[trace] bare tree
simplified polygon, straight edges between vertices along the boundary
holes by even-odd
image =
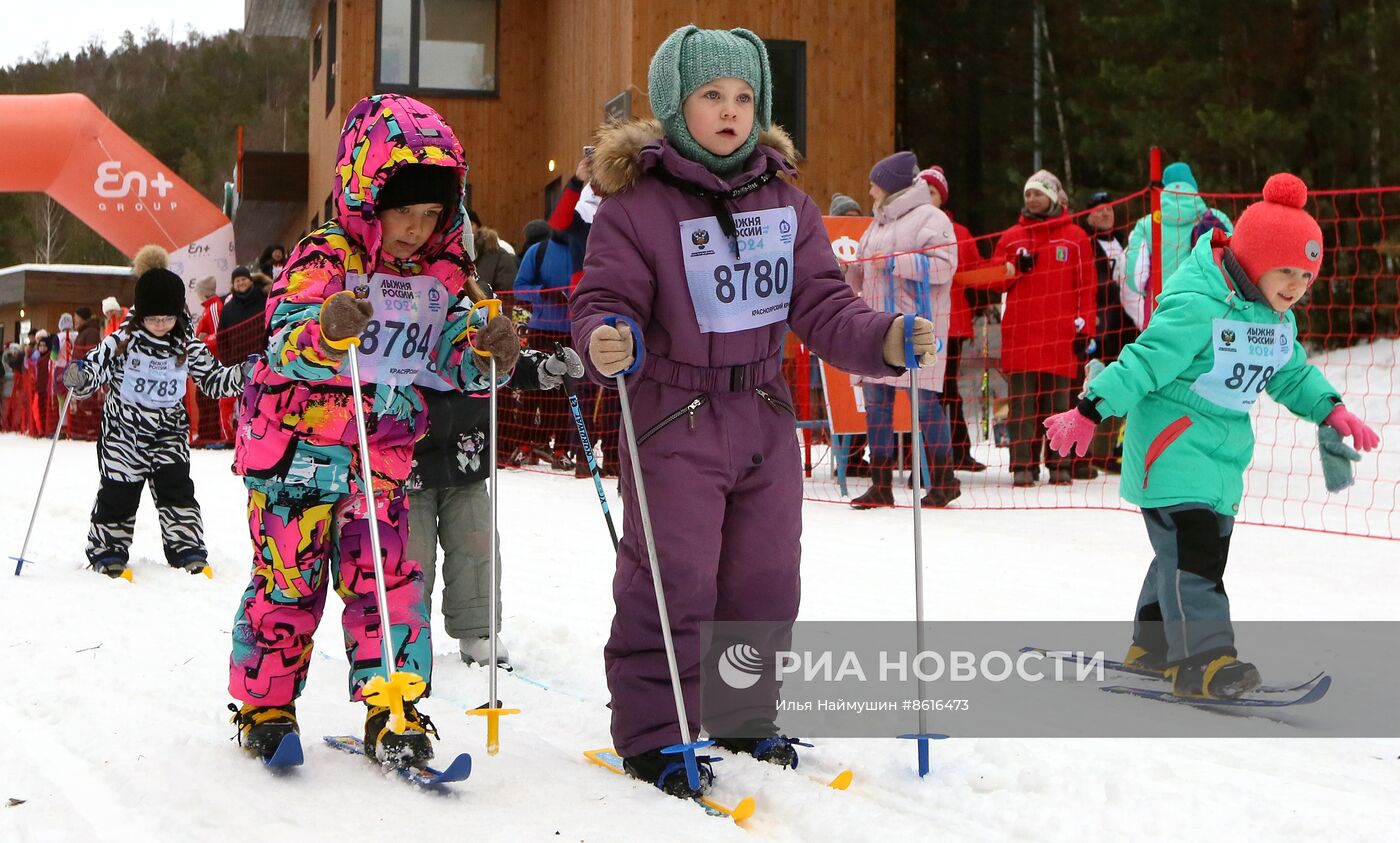
[[[67,239],[64,233],[65,212],[60,205],[47,195],[39,196],[35,195],[31,208],[31,220],[35,236],[35,261],[39,263],[56,263],[65,249]]]

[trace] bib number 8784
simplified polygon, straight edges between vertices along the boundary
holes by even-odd
[[[760,299],[786,293],[791,279],[791,268],[786,257],[780,257],[775,261],[761,259],[752,263],[746,262],[717,266],[714,271],[715,289],[716,298],[723,304],[730,304],[736,301],[748,301],[750,297],[750,283],[751,279],[753,296]]]
[[[418,323],[387,320],[381,324],[378,320],[371,320],[360,335],[361,351],[368,355],[380,355],[387,359],[394,355],[396,349],[402,359],[407,360],[415,356],[426,357],[431,346],[433,327],[429,326],[424,332]],[[404,341],[401,346],[398,342],[402,335]],[[385,347],[380,351],[380,343],[385,343]]]

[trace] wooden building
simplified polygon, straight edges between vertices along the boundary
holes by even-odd
[[[124,306],[130,306],[134,300],[135,281],[129,266],[100,266],[45,264],[20,264],[0,270],[0,347],[24,337],[31,328],[56,333],[61,313],[73,313],[79,306],[88,306],[100,320],[102,300],[109,296],[115,297]]]
[[[646,91],[648,63],[656,47],[674,28],[691,22],[703,28],[748,27],[767,41],[773,66],[775,119],[792,133],[805,157],[800,184],[825,210],[832,192],[845,192],[863,202],[872,163],[894,150],[895,0],[445,0],[245,0],[245,33],[307,37],[310,122],[305,204],[259,197],[256,236],[252,220],[235,220],[240,261],[256,255],[265,243],[245,240],[280,228],[288,246],[328,215],[337,140],[349,107],[369,93],[391,91],[409,93],[437,109],[455,130],[469,158],[469,204],[508,241],[518,242],[525,222],[547,214],[605,113],[623,117],[650,115]],[[259,162],[248,156],[241,163],[244,177],[252,177]]]

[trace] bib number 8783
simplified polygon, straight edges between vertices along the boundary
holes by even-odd
[[[721,303],[729,304],[737,300],[746,301],[750,300],[750,283],[751,279],[753,296],[760,299],[783,294],[787,291],[791,278],[791,268],[786,257],[780,257],[775,261],[761,259],[752,263],[746,262],[717,266],[714,271],[715,296]]]
[[[157,398],[164,398],[173,397],[177,392],[178,384],[171,380],[153,380],[140,377],[135,377],[133,391],[137,395],[146,395]]]

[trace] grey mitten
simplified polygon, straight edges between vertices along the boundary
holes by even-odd
[[[1354,485],[1354,474],[1353,463],[1360,461],[1360,454],[1345,443],[1341,434],[1335,428],[1325,424],[1319,427],[1318,437],[1319,453],[1326,487],[1329,493],[1337,493]]]
[[[66,368],[62,376],[62,381],[65,387],[71,390],[79,388],[83,386],[86,380],[85,375],[83,370],[85,365],[83,361],[78,361]]]
[[[541,389],[548,390],[558,387],[566,374],[576,380],[584,376],[585,372],[580,356],[571,348],[559,346],[558,351],[542,362],[537,371],[537,376]]]

